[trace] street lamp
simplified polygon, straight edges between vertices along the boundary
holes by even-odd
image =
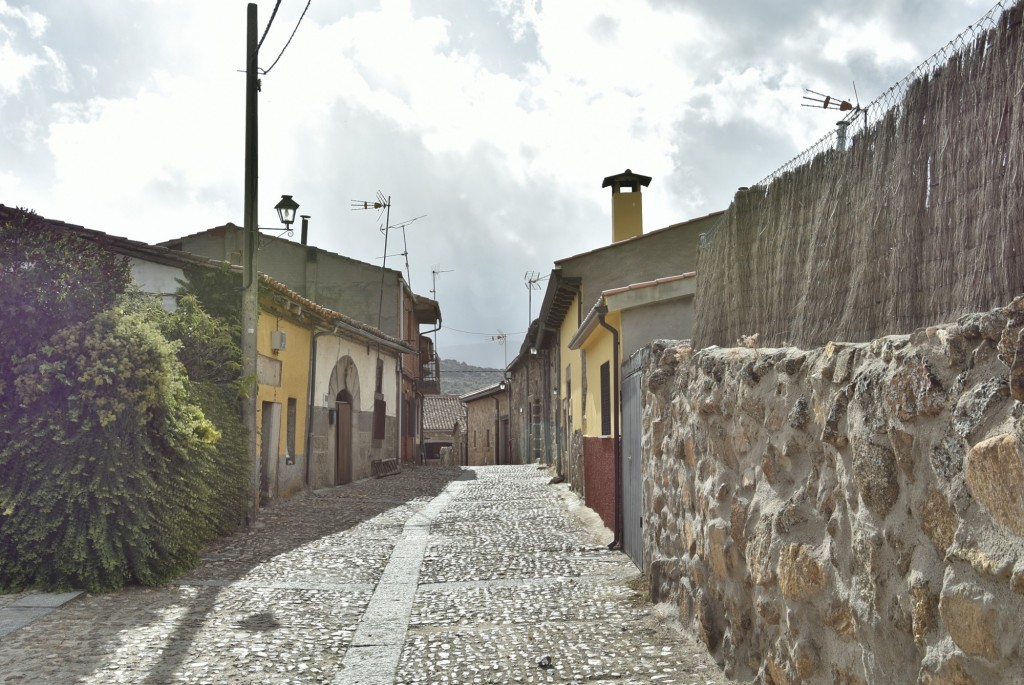
[[[290,227],[294,222],[297,211],[299,207],[298,203],[294,201],[292,195],[282,195],[281,199],[275,206],[280,222],[288,228],[290,233]]]

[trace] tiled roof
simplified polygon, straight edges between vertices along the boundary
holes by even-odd
[[[423,431],[441,431],[450,432],[457,424],[465,430],[466,422],[466,407],[458,395],[424,395],[423,400]]]

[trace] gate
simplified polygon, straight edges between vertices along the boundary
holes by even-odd
[[[643,495],[641,472],[642,405],[641,388],[641,371],[650,354],[650,347],[644,347],[632,354],[622,365],[621,412],[622,416],[621,443],[622,458],[621,469],[623,508],[623,549],[638,568],[643,569],[643,541],[642,537]]]

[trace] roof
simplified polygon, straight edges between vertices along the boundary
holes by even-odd
[[[134,258],[177,267],[194,266],[216,269],[227,268],[240,274],[243,268],[160,245],[152,245],[62,221],[47,218],[37,215],[40,220],[55,228],[71,232],[84,239],[89,240],[113,252]],[[400,340],[377,329],[338,312],[331,310],[305,298],[269,276],[260,273],[260,282],[275,292],[316,316],[324,323],[374,343],[381,343],[397,352],[416,353],[413,349]],[[0,205],[0,220],[11,218],[21,210]]]
[[[414,312],[418,323],[422,324],[435,325],[441,323],[441,313],[439,304],[436,300],[420,295],[414,295]]]
[[[601,295],[584,319],[568,344],[569,349],[576,350],[580,348],[602,322],[603,318],[609,311],[630,309],[681,298],[695,293],[696,271],[682,274],[665,277],[603,291]]]
[[[602,246],[589,251],[566,257],[553,262],[558,265],[586,256],[594,254],[605,250],[617,248],[629,244],[684,226],[711,218],[720,216],[725,214],[725,209],[712,213],[641,234],[642,235],[636,236]]]
[[[337,330],[343,330],[374,343],[382,343],[387,347],[399,352],[412,354],[417,351],[404,342],[369,325],[318,304],[290,290],[287,286],[265,274],[259,274],[260,282],[309,311]]]
[[[450,432],[457,426],[465,430],[467,418],[467,408],[458,395],[424,395],[423,400],[423,417],[422,430],[427,431],[441,431]]]
[[[543,302],[538,317],[539,324],[536,333],[536,340],[534,347],[542,350],[545,346],[545,339],[547,332],[557,330],[568,311],[582,283],[582,277],[563,277],[560,266],[551,271]]]
[[[500,382],[486,387],[460,396],[460,400],[464,403],[466,403],[499,395],[505,392],[504,382]]]
[[[311,249],[323,254],[363,265],[395,274],[405,282],[401,271],[396,270],[365,262],[343,255],[310,245],[305,245],[301,243],[270,234],[260,233],[260,240],[268,244],[273,241],[279,241],[293,245],[297,247]],[[215,227],[162,242],[158,245],[174,249],[175,244],[183,244],[185,240],[222,233],[229,229],[240,231],[244,228],[229,222],[223,225]]]

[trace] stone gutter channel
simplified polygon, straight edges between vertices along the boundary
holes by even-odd
[[[334,685],[391,685],[394,681],[409,624],[418,583],[420,569],[426,552],[431,525],[435,519],[467,484],[468,474],[464,473],[460,478],[450,483],[444,491],[411,517],[406,523],[354,635],[338,674],[334,680]]]

